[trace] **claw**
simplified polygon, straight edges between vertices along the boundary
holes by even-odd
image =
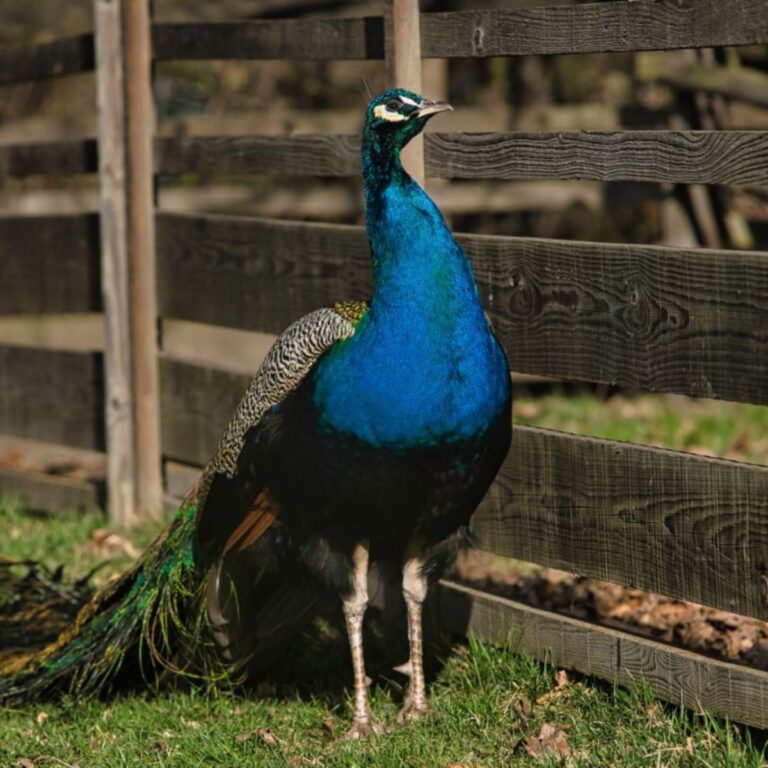
[[[347,740],[359,740],[374,736],[382,735],[386,732],[386,728],[372,717],[362,720],[355,720],[350,728],[343,737]]]
[[[407,698],[398,716],[398,722],[405,722],[420,719],[432,713],[431,709],[426,701],[417,702],[412,699]]]

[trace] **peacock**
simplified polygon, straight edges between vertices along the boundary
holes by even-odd
[[[354,685],[354,713],[350,739],[382,732],[369,707],[363,648],[363,620],[369,600],[368,577],[371,568],[396,569],[407,611],[410,681],[400,717],[406,721],[429,712],[423,665],[422,612],[428,589],[463,542],[470,516],[497,474],[511,440],[511,388],[507,360],[483,310],[468,260],[433,201],[402,167],[399,153],[432,117],[452,107],[398,87],[370,99],[365,116],[362,157],[366,220],[374,280],[370,302],[345,301],[314,311],[288,327],[273,345],[240,403],[212,458],[169,526],[134,565],[90,599],[52,642],[35,652],[0,655],[0,700],[16,703],[67,692],[77,696],[103,692],[140,675],[152,683],[177,674],[214,680],[246,665],[271,660],[328,595],[341,600],[351,653]],[[36,620],[35,609],[14,605],[15,628]]]

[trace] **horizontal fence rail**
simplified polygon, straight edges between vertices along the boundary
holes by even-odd
[[[656,50],[768,43],[768,27],[763,0],[735,0],[727,5],[717,0],[699,0],[694,3],[681,3],[676,0],[630,0],[618,2],[505,10],[489,10],[421,14],[421,50],[425,58],[477,57]],[[153,30],[154,55],[157,60],[190,59],[367,59],[384,57],[384,25],[381,17],[351,19],[296,19],[184,24],[155,24]]]
[[[43,79],[93,70],[95,65],[94,39],[92,34],[84,34],[76,36],[64,38],[48,43],[4,49],[0,49],[0,85],[22,81]]]
[[[0,217],[0,316],[18,314],[78,312],[98,312],[102,307],[100,278],[99,231],[97,215],[72,215],[68,216],[23,217]]]
[[[104,500],[104,484],[100,482],[92,482],[27,470],[21,471],[0,467],[0,488],[4,495],[21,498],[28,509],[49,512],[53,510],[79,508],[92,508],[102,504]]]
[[[768,131],[626,131],[604,132],[579,131],[554,133],[427,134],[424,141],[427,176],[458,179],[643,181],[700,184],[768,184]],[[161,174],[317,176],[322,177],[359,177],[361,170],[359,135],[310,134],[295,136],[203,136],[184,138],[159,138],[155,140],[156,171]],[[98,152],[94,139],[0,146],[0,176],[95,173],[98,168]]]
[[[98,169],[98,151],[96,139],[79,139],[73,140],[27,144],[18,144],[0,145],[0,177],[14,177],[38,175],[63,175],[96,173]]]
[[[480,547],[506,555],[768,620],[768,467],[725,461],[684,453],[516,425],[511,451],[492,489],[472,522]]]
[[[571,669],[625,685],[635,685],[642,680],[646,681],[656,695],[676,705],[688,707],[698,712],[709,711],[761,728],[768,727],[768,672],[725,662],[610,628],[531,607],[518,602],[463,586],[444,581],[439,584],[439,601],[441,622],[445,629],[461,635],[471,634]]]
[[[447,178],[524,180],[547,179],[577,179],[716,184],[768,184],[768,132],[752,131],[626,131],[604,132],[579,131],[551,133],[426,134],[425,157],[427,176]],[[361,169],[359,136],[314,134],[297,136],[223,136],[157,139],[156,146],[156,168],[160,174],[250,174],[320,176],[359,176]]]
[[[422,54],[429,58],[502,56],[654,50],[756,44],[768,42],[768,21],[763,0],[740,0],[724,3],[719,0],[696,0],[692,2],[676,0],[626,0],[619,2],[601,2],[586,4],[519,9],[422,14]]]
[[[472,524],[480,546],[491,551],[730,610],[768,620],[765,586],[768,563],[768,468],[707,458],[696,455],[556,432],[551,430],[519,426],[515,428],[511,452]],[[161,366],[164,455],[173,460],[197,466],[206,463],[248,383],[249,377],[164,359]]]
[[[153,54],[157,61],[180,59],[200,60],[231,59],[299,59],[314,60],[337,59],[382,59],[384,55],[384,23],[381,17],[362,18],[330,18],[263,20],[210,23],[169,23],[153,25]]]
[[[472,259],[482,297],[514,370],[518,372],[758,403],[768,403],[768,255],[762,253],[695,250],[636,245],[604,244],[507,237],[462,235],[458,237]],[[159,214],[157,224],[159,307],[162,316],[276,333],[303,314],[341,299],[367,297],[371,288],[369,250],[363,228],[235,217]],[[192,298],[201,294],[210,298],[204,304]]]
[[[101,354],[70,352],[0,346],[0,422],[3,434],[79,448],[101,451],[105,449],[104,428],[104,385]]]

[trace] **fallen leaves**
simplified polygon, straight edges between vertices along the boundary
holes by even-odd
[[[583,619],[593,620],[638,634],[678,645],[696,651],[715,654],[725,659],[742,661],[759,668],[768,669],[768,622],[595,579],[581,577],[559,570],[514,566],[506,560],[481,552],[470,552],[458,560],[457,575],[460,580],[475,587],[544,609]],[[765,595],[768,600],[768,580],[765,581]],[[559,696],[556,689],[552,696]]]
[[[528,754],[535,758],[542,758],[552,755],[558,755],[562,757],[567,757],[570,753],[570,748],[567,737],[564,731],[549,722],[542,725],[538,736],[528,738],[523,740],[523,745]]]
[[[536,703],[542,705],[547,704],[563,695],[565,691],[571,684],[570,678],[565,670],[558,670],[555,677],[555,687],[541,696],[537,698]]]
[[[132,558],[136,558],[141,554],[140,550],[136,548],[130,540],[105,528],[99,528],[92,533],[91,544],[98,553],[105,556],[112,556],[120,554],[125,554]]]

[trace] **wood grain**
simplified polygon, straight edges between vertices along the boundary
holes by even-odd
[[[151,85],[150,18],[148,0],[96,0],[94,5],[97,34],[97,92],[99,109],[101,256],[105,322],[107,399],[106,403],[109,509],[112,521],[120,527],[128,527],[141,519],[159,516],[162,509],[160,444],[159,388],[157,364],[157,330],[153,179],[153,153],[154,117]]]
[[[512,450],[487,497],[473,519],[473,531],[480,546],[502,554],[763,618],[768,618],[765,583],[768,576],[768,468],[623,443],[518,426],[514,430]],[[164,359],[161,366],[163,402],[163,448],[166,459],[201,466],[211,457],[219,438],[249,382],[249,377]]]
[[[86,215],[25,217],[0,217],[0,315],[67,312],[95,312],[101,310],[101,293],[99,281],[99,230],[97,217]]]
[[[176,59],[298,59],[315,60],[338,59],[380,59],[384,57],[383,34],[383,20],[379,17],[361,18],[326,18],[262,20],[208,23],[155,23],[152,28],[154,57],[160,61]]]
[[[768,727],[768,672],[722,661],[606,627],[542,610],[443,580],[438,593],[441,622],[447,631],[463,635],[469,633],[519,652],[526,652],[543,661],[627,686],[634,686],[641,680],[646,682],[657,696],[678,706],[683,706],[698,712],[706,711],[760,728]]]
[[[36,175],[64,175],[94,173],[98,171],[98,154],[96,141],[91,139],[28,144],[6,145],[0,146],[0,177],[18,177]]]
[[[0,84],[42,79],[92,70],[94,66],[94,42],[92,34],[83,34],[46,43],[0,50]]]
[[[620,180],[712,184],[768,184],[768,132],[748,131],[630,131],[598,132],[580,131],[576,132],[546,133],[430,134],[425,136],[427,175],[448,178],[550,179],[590,179],[602,181]]]
[[[221,136],[174,138],[158,138],[155,143],[156,169],[159,174],[197,173],[206,175],[225,174],[248,174],[314,176],[359,176],[361,169],[359,135],[308,134],[293,136]]]
[[[182,463],[200,466],[205,464],[213,455],[219,439],[247,388],[251,377],[209,368],[205,368],[163,357],[160,361],[162,432],[163,458]]]
[[[714,251],[487,236],[459,235],[459,239],[472,260],[481,295],[515,372],[755,403],[768,403],[768,255],[752,252]],[[160,315],[277,334],[303,314],[338,300],[370,296],[371,284],[368,243],[362,228],[234,217],[160,214],[158,220],[158,272]]]
[[[447,178],[524,180],[545,179],[588,179],[602,181],[620,180],[712,184],[768,184],[768,131],[626,131],[604,132],[575,131],[552,133],[430,133],[425,136],[426,176]],[[258,174],[288,176],[358,176],[360,172],[359,135],[308,134],[297,136],[216,136],[158,139],[156,143],[156,170],[162,174]]]
[[[360,228],[231,217],[159,214],[157,225],[159,309],[162,316],[274,333],[278,333],[307,311],[342,299],[366,297],[370,291],[370,269],[366,243]],[[206,301],[193,300],[195,296],[207,296]]]
[[[103,484],[95,483],[36,472],[14,470],[0,466],[0,495],[20,499],[26,508],[35,511],[53,512],[73,509],[89,509],[103,504]]]
[[[0,433],[87,449],[104,450],[103,389],[102,355],[0,346]]]
[[[515,426],[511,451],[492,489],[472,521],[479,545],[495,552],[768,620],[768,468],[677,452],[520,426]]]
[[[626,387],[764,404],[768,403],[768,255],[757,252],[715,251],[647,246],[462,235],[458,238],[471,258],[483,300],[506,349],[513,371],[618,385]]]
[[[384,7],[385,15],[385,54],[387,74],[387,88],[404,88],[419,94],[423,93],[421,38],[420,25],[421,15],[418,2],[407,0],[386,0]],[[411,140],[401,154],[402,165],[415,181],[424,187],[425,170],[424,163],[423,133]],[[430,94],[431,98],[437,99],[436,95]]]
[[[439,58],[501,56],[671,49],[768,43],[768,21],[763,0],[732,0],[727,3],[717,0],[623,0],[616,2],[518,9],[490,10],[422,14],[422,48],[425,56]]]

